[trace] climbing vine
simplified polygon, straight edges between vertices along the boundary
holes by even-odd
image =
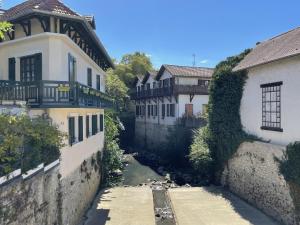
[[[229,57],[217,65],[213,75],[210,90],[208,109],[208,124],[203,131],[196,132],[191,150],[190,157],[192,163],[195,167],[202,165],[210,167],[213,163],[215,171],[220,171],[226,162],[236,151],[239,145],[249,137],[243,130],[242,128],[240,116],[240,106],[244,85],[247,78],[247,74],[245,71],[233,72],[232,70],[251,50],[246,50],[237,56]],[[203,163],[197,159],[197,156],[207,160],[207,163]],[[200,148],[196,146],[200,143],[205,144]]]

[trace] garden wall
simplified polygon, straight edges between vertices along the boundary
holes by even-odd
[[[285,180],[279,170],[279,160],[284,158],[285,147],[259,142],[246,142],[241,145],[236,153],[229,161],[222,175],[222,184],[238,195],[246,200],[277,220],[289,225],[300,224],[297,220],[297,214],[295,208],[295,199],[292,198],[293,194],[290,190],[290,186]]]
[[[80,167],[73,171],[69,176],[62,178],[59,173],[60,167],[57,165],[50,169],[41,167],[31,175],[25,178],[24,175],[20,175],[4,183],[0,184],[0,225],[18,225],[22,224],[39,225],[77,225],[82,219],[85,212],[90,205],[99,187],[100,181],[100,163],[95,153],[92,157],[84,161]]]

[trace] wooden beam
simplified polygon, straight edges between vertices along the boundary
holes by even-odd
[[[27,35],[25,36],[30,36],[31,34],[31,21],[30,19],[26,21],[21,21],[18,23],[22,26],[24,33]]]
[[[50,18],[48,17],[42,17],[38,16],[37,18],[39,21],[43,30],[45,31],[43,32],[50,32]]]

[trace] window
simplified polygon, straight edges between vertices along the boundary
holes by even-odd
[[[25,82],[27,82],[38,81],[42,79],[42,54],[38,54],[34,55],[23,57],[20,58],[20,81]]]
[[[147,109],[148,115],[149,118],[151,114],[151,107],[152,106],[148,105],[148,111]]]
[[[83,141],[83,118],[84,117],[80,116],[78,118],[78,140],[79,142]]]
[[[261,85],[262,91],[262,124],[261,129],[268,130],[277,131],[282,132],[283,130],[281,127],[281,87],[283,83],[281,82],[275,82],[277,83],[273,83],[265,84]]]
[[[90,135],[90,131],[89,126],[90,128],[89,123],[89,115],[87,115],[86,118],[86,137],[88,138]]]
[[[150,90],[150,83],[147,83],[147,90]]]
[[[170,117],[175,117],[175,104],[170,104]]]
[[[137,104],[136,109],[136,116],[139,116],[139,106]]]
[[[101,79],[100,75],[97,75],[96,78],[96,82],[97,88],[96,86],[97,90],[101,91],[100,90],[101,84]]]
[[[15,58],[10,58],[8,59],[9,67],[9,80],[11,81],[15,81],[16,79],[16,73],[15,62],[16,62]]]
[[[97,117],[98,119],[97,115],[92,115],[92,135],[93,135],[97,134],[98,130],[97,125]]]
[[[69,145],[71,145],[72,146],[75,142],[75,118],[73,117],[69,117],[68,121],[69,131]]]
[[[69,69],[69,81],[71,82],[75,82],[76,80],[76,61],[75,57],[73,57],[70,53],[68,57]]]
[[[104,118],[103,114],[100,114],[100,132],[103,132],[104,130]]]
[[[92,87],[92,70],[93,69],[89,68],[87,70],[87,85],[91,87]]]
[[[210,80],[203,80],[199,79],[198,82],[198,84],[199,86],[208,87],[210,83]]]
[[[154,116],[154,112],[153,105],[151,105],[151,116]]]
[[[158,114],[158,109],[157,105],[154,105],[154,116],[157,116]]]
[[[165,104],[162,104],[162,117],[164,120],[165,116]]]
[[[167,117],[171,116],[170,115],[170,106],[171,105],[167,104]]]

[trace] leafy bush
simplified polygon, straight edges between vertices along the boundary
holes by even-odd
[[[35,167],[41,163],[49,164],[59,158],[60,154],[59,150],[63,145],[63,140],[65,136],[56,127],[49,125],[49,123],[41,118],[31,119],[27,116],[22,116],[0,115],[0,177],[16,169],[21,167],[23,172],[24,172]]]
[[[122,128],[122,125],[119,120],[116,116],[112,111],[108,111],[106,112],[105,113],[105,145],[103,153],[103,160],[102,158],[103,166],[103,176],[105,181],[107,185],[109,185],[111,181],[111,175],[114,171],[122,169],[122,159],[123,151],[120,149],[119,144],[119,140],[118,138],[120,129]]]
[[[300,185],[300,142],[296,142],[288,145],[286,151],[286,160],[282,161],[280,165],[280,170],[281,172],[284,176],[286,180],[286,181],[294,183]]]
[[[210,153],[208,145],[209,133],[208,127],[207,126],[202,128],[197,129],[194,133],[193,142],[190,148],[190,152],[189,156],[190,162],[195,171],[201,176],[201,177],[210,179],[212,174],[213,162],[213,160]]]

